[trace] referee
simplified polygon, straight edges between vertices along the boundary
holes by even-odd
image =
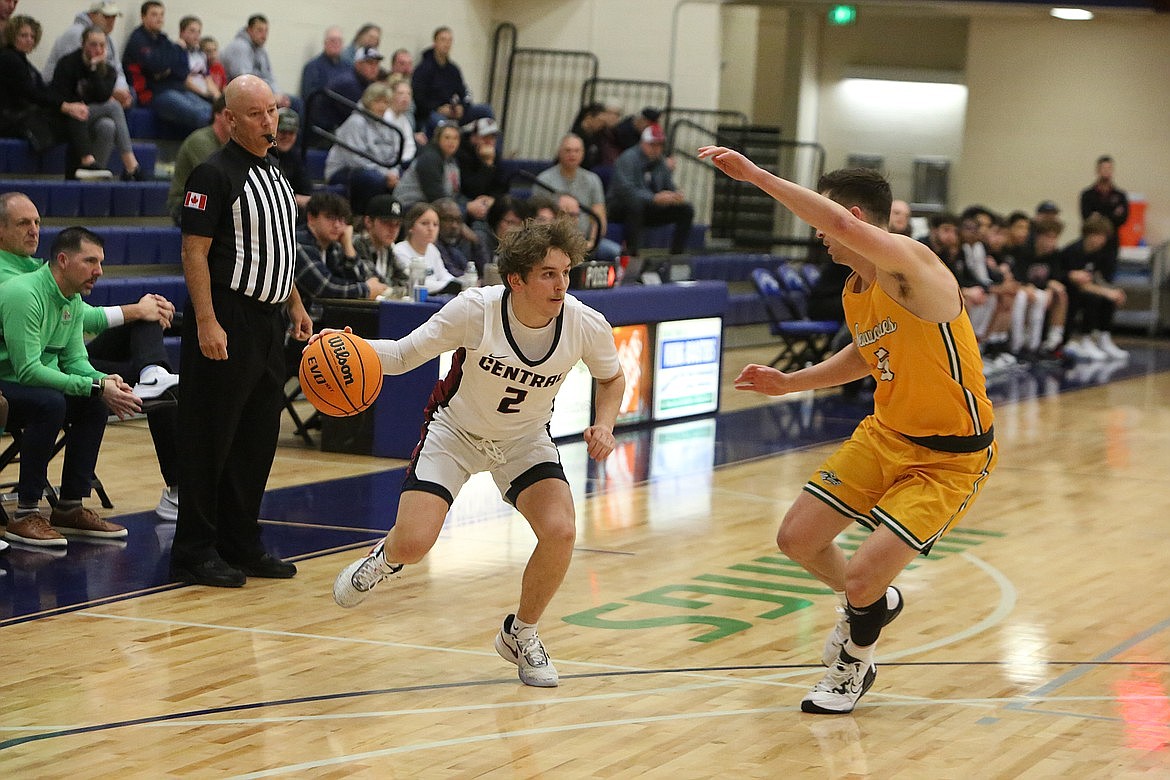
[[[248,577],[289,578],[296,574],[296,567],[269,554],[262,545],[258,514],[276,448],[286,375],[284,345],[286,329],[302,342],[311,335],[312,324],[294,285],[296,247],[294,227],[297,211],[293,190],[269,154],[277,124],[277,102],[268,84],[253,75],[239,76],[225,90],[230,139],[223,148],[193,170],[186,183],[181,212],[182,260],[189,296],[182,337],[182,391],[179,408],[182,497],[171,556],[171,577],[184,583],[240,588]]]

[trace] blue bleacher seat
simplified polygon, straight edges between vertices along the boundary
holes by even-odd
[[[82,191],[81,196],[82,204],[81,215],[90,218],[105,218],[111,215],[115,198],[113,185],[109,182],[87,182],[78,184]],[[52,216],[60,216],[54,212]]]
[[[141,184],[141,216],[167,216],[166,201],[169,188],[169,182],[145,182]]]
[[[119,183],[109,185],[114,187],[113,198],[110,212],[110,216],[117,217],[136,217],[142,215],[142,188],[135,183]]]
[[[325,164],[328,152],[326,149],[308,149],[304,160],[306,170],[311,179],[315,181],[324,181]]]
[[[81,182],[71,181],[64,181],[50,189],[50,212],[55,216],[74,218],[81,216],[82,212],[82,201],[84,188]]]
[[[104,239],[105,264],[110,265],[145,265],[162,264],[177,265],[181,263],[181,231],[175,226],[118,226],[91,226],[92,230]],[[61,226],[42,226],[40,243],[36,256],[47,258],[54,239],[64,227]]]
[[[158,119],[152,109],[136,107],[127,111],[127,122],[131,137],[135,139],[183,140],[188,133]]]

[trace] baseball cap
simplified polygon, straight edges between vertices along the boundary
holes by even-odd
[[[467,132],[476,134],[482,137],[487,136],[495,135],[499,133],[499,129],[498,125],[494,119],[490,117],[482,117],[464,126],[463,129]]]
[[[660,111],[650,106],[646,106],[640,112],[642,117],[652,123],[657,123],[661,115]]]
[[[401,220],[402,216],[402,208],[400,203],[390,195],[386,194],[382,194],[374,197],[369,200],[366,207],[366,216],[373,218],[377,218]]]
[[[644,143],[665,143],[665,135],[660,125],[655,123],[647,126],[641,134],[640,141]]]
[[[297,112],[291,108],[286,107],[280,109],[278,113],[278,119],[277,132],[295,132],[299,130],[299,124],[300,120]]]
[[[374,47],[362,47],[355,50],[354,61],[359,62],[367,60],[383,60],[384,58],[382,54]]]
[[[101,0],[92,3],[89,9],[89,13],[99,13],[105,16],[121,16],[122,13],[116,4],[112,2],[106,2]]]
[[[1036,213],[1051,214],[1060,214],[1060,209],[1054,201],[1050,200],[1045,200],[1038,205],[1036,209]]]

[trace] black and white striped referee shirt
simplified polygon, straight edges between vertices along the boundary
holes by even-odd
[[[296,251],[295,224],[297,209],[293,189],[271,157],[256,157],[233,140],[193,170],[186,183],[181,219],[181,233],[212,238],[208,259],[212,288],[227,288],[264,303],[283,304],[290,295],[294,284]]]

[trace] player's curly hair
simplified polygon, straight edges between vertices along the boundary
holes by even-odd
[[[498,250],[498,266],[501,277],[507,282],[510,274],[519,274],[522,279],[526,279],[530,271],[545,258],[550,249],[559,249],[570,258],[570,268],[582,263],[589,244],[573,219],[562,217],[550,223],[539,223],[532,219],[526,220],[522,226],[510,230],[502,237]]]

